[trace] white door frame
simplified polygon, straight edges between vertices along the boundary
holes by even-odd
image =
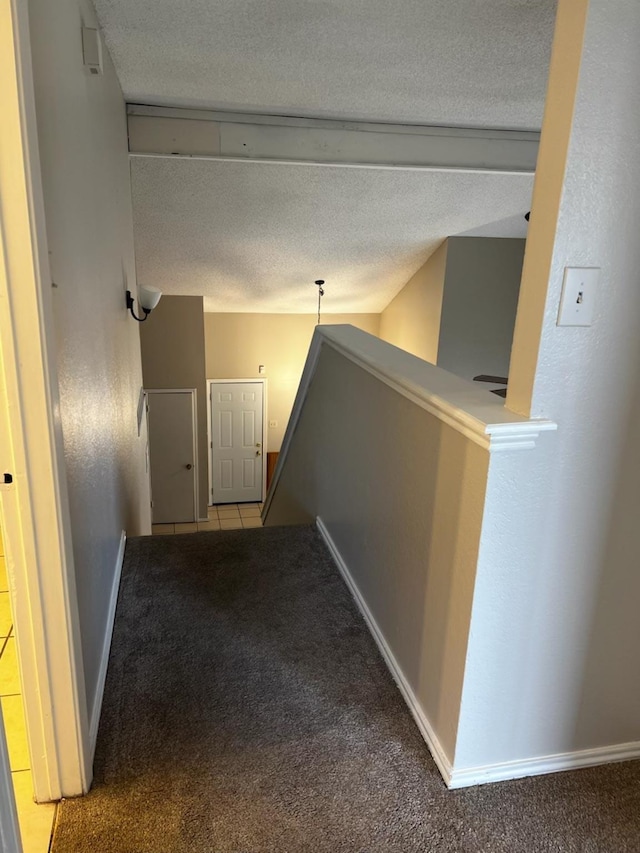
[[[207,430],[208,460],[208,505],[213,506],[213,469],[212,458],[213,442],[211,417],[212,399],[212,384],[240,384],[245,383],[262,384],[263,388],[262,401],[262,454],[263,460],[262,469],[262,501],[264,501],[266,493],[267,451],[265,438],[267,422],[267,378],[262,377],[251,379],[207,379]]]
[[[85,793],[91,783],[92,761],[81,645],[57,378],[49,264],[33,88],[27,0],[0,0],[0,75],[3,85],[0,143],[0,480],[5,472],[12,474],[11,484],[0,483],[0,505],[25,712],[35,799],[42,802]]]
[[[194,521],[197,522],[199,518],[199,470],[198,465],[197,418],[197,388],[185,389],[186,388],[171,389],[145,389],[145,395],[158,394],[179,393],[191,395],[192,401],[193,433],[192,439],[193,443],[194,496]],[[152,510],[152,522],[153,520],[153,492],[151,492]],[[149,470],[151,482],[151,460],[150,458]]]

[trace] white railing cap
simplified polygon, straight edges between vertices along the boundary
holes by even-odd
[[[557,429],[557,423],[546,419],[528,418],[509,411],[500,397],[475,384],[427,362],[351,325],[326,325],[316,327],[308,359],[317,361],[323,344],[329,346],[357,365],[474,441],[492,451],[533,449],[540,432]]]

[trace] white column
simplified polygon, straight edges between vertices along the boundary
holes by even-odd
[[[640,455],[637,438],[637,416],[630,410],[640,388],[640,116],[638,88],[640,77],[640,4],[635,0],[560,0],[510,374],[508,407],[522,414],[550,418],[559,425],[552,444],[507,470],[503,459],[490,470],[454,771],[464,784],[464,769],[494,765],[494,779],[640,756],[640,693],[636,660],[640,631],[632,603],[640,600],[640,579],[636,564],[640,546]],[[556,325],[565,267],[598,267],[601,271],[592,326],[582,328]]]

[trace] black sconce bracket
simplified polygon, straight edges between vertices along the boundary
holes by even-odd
[[[126,306],[129,311],[134,319],[139,322],[144,322],[148,316],[151,312],[143,307],[142,310],[144,313],[144,317],[139,317],[135,314],[134,309],[134,299],[131,293],[128,289],[126,292]]]

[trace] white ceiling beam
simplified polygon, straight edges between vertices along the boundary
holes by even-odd
[[[132,156],[153,156],[260,162],[297,163],[371,168],[516,173],[534,173],[540,133],[529,131],[410,125],[317,119],[132,105],[128,105],[129,148]]]

